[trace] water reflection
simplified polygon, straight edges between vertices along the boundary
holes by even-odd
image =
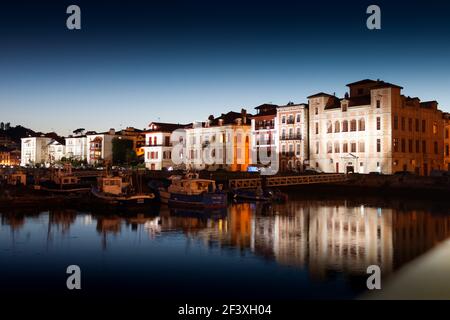
[[[132,233],[137,233],[150,241],[170,233],[178,233],[189,239],[197,239],[207,247],[218,247],[236,250],[243,255],[250,254],[270,260],[282,265],[307,270],[311,278],[319,280],[327,279],[330,273],[338,272],[347,275],[365,275],[367,266],[374,264],[381,266],[382,271],[387,274],[432,248],[450,236],[450,216],[439,210],[415,209],[392,205],[388,207],[377,206],[373,204],[365,205],[341,200],[325,201],[313,201],[297,200],[285,204],[269,205],[245,203],[234,204],[226,211],[204,212],[173,210],[163,207],[152,212],[122,213],[91,212],[85,213],[75,210],[65,210],[5,212],[1,214],[0,234],[10,230],[10,242],[22,241],[22,237],[28,237],[46,232],[46,246],[60,238],[69,237],[72,228],[91,230],[97,234],[96,238],[102,250],[108,250],[111,246],[110,239],[123,239],[127,246],[134,246],[122,236]],[[21,233],[21,229],[26,229],[26,234]]]

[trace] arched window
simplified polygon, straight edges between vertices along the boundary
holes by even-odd
[[[342,123],[342,132],[348,132],[348,121],[346,120],[345,119]]]
[[[332,147],[333,149],[333,146],[332,142],[327,142],[327,153],[329,153],[329,154],[333,152]]]
[[[334,145],[334,152],[336,153],[340,153],[340,144],[339,142],[335,142]]]
[[[348,153],[348,144],[345,140],[342,145],[342,152],[344,153]]]
[[[359,131],[365,131],[365,120],[364,118],[360,118],[359,121]]]
[[[327,133],[332,133],[332,123],[331,121],[327,121]]]
[[[359,146],[358,152],[363,153],[365,152],[365,145],[364,141],[359,141],[359,145],[358,148]]]
[[[355,132],[353,131],[357,131],[357,123],[356,119],[352,119],[354,120],[351,120],[350,125],[350,131]]]
[[[335,131],[333,132],[338,133],[340,132],[340,123],[339,121],[335,121]]]
[[[299,127],[297,127],[296,134],[296,139],[301,139],[301,128]]]

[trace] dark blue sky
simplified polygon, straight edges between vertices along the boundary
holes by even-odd
[[[305,102],[308,95],[321,91],[343,95],[346,89],[345,84],[365,78],[378,78],[404,86],[404,94],[419,97],[424,100],[437,99],[443,110],[450,111],[450,3],[443,1],[317,1],[310,3],[299,1],[179,1],[171,0],[149,1],[34,1],[4,1],[0,7],[0,120],[23,125],[42,131],[54,130],[64,135],[79,127],[98,131],[113,127],[117,129],[130,125],[143,129],[150,121],[187,122],[206,119],[210,115],[244,107],[251,112],[255,106],[267,102],[282,104],[289,101]],[[82,9],[82,31],[69,31],[66,27],[66,7],[77,3]],[[382,31],[369,31],[366,27],[366,7],[377,3],[382,9]]]

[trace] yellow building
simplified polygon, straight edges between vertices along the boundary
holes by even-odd
[[[446,112],[443,116],[444,126],[444,151],[443,149],[444,157],[444,165],[443,170],[445,170],[450,171],[450,114]]]

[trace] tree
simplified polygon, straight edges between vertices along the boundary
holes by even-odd
[[[83,128],[79,128],[75,130],[74,129],[73,134],[78,135],[82,135],[84,133],[85,129]]]
[[[125,139],[115,138],[112,141],[113,164],[119,165],[122,164],[128,164],[136,160],[137,156],[135,151],[133,147],[133,141]]]
[[[1,122],[0,125],[0,130],[2,130],[2,132],[5,128],[5,126],[3,122]]]

